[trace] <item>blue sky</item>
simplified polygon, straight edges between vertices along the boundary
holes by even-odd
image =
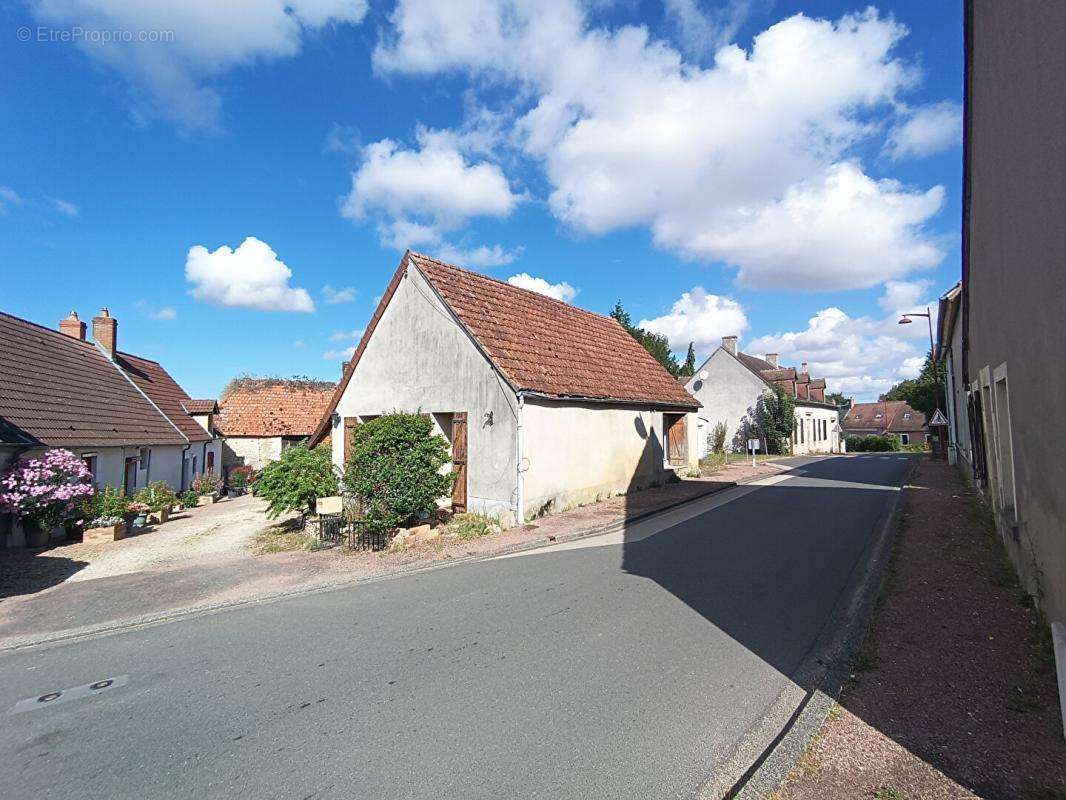
[[[120,348],[161,361],[193,396],[213,396],[238,373],[335,377],[407,245],[604,313],[620,298],[634,318],[668,335],[680,351],[694,339],[702,359],[720,336],[736,332],[750,352],[780,351],[784,363],[805,361],[835,389],[866,399],[914,372],[927,345],[923,325],[897,326],[898,312],[935,300],[959,275],[962,55],[961,2],[877,4],[668,0],[664,3],[482,2],[370,1],[189,3],[52,0],[0,8],[0,115],[0,310],[52,326],[73,307],[87,320],[105,304],[120,321]],[[134,41],[101,41],[114,30]]]

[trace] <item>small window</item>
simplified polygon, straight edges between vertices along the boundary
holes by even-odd
[[[150,448],[139,448],[138,454],[139,468],[142,470],[147,470],[150,465],[150,460],[151,452]]]
[[[98,487],[97,476],[97,465],[98,467],[97,455],[93,454],[83,454],[82,457],[84,463],[91,475],[93,485]]]
[[[857,413],[854,418],[856,419],[854,420],[862,420],[863,416],[861,413]]]
[[[883,414],[879,413],[878,413],[876,414],[875,415],[875,420],[880,420],[883,418]]]
[[[909,420],[912,418],[912,414],[909,412],[905,412],[903,417],[905,420]]]
[[[905,433],[900,434],[901,444],[906,445],[910,444],[909,434]]]

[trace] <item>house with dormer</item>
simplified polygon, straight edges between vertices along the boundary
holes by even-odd
[[[726,450],[743,453],[754,420],[760,397],[777,389],[794,398],[796,423],[792,439],[793,452],[798,455],[841,452],[841,430],[835,405],[825,401],[826,382],[823,378],[811,378],[805,362],[798,368],[780,366],[778,354],[772,353],[759,357],[737,350],[738,336],[724,336],[721,344],[683,385],[700,404],[698,418],[700,458],[710,451],[709,436],[719,422],[726,424]]]

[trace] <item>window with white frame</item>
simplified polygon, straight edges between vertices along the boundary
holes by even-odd
[[[998,492],[1001,507],[1016,520],[1017,516],[1016,494],[1013,457],[1013,447],[1009,405],[1008,383],[1005,364],[995,371],[993,390],[996,450],[998,473]]]

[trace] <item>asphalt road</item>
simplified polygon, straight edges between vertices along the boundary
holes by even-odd
[[[617,535],[517,557],[463,565],[69,643],[0,655],[0,791],[5,798],[519,798],[673,798],[690,796],[788,683],[842,598],[849,576],[861,565],[907,471],[906,457],[872,455],[807,462],[794,476],[763,487],[739,487]],[[118,677],[111,688],[80,688],[45,703],[31,698]]]

